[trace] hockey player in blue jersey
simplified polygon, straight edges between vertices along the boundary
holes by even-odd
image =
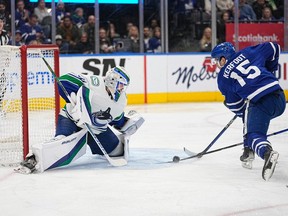
[[[277,79],[274,74],[278,69],[278,63],[280,51],[280,46],[276,43],[268,42],[253,46],[248,47],[236,53],[234,46],[227,41],[216,46],[211,53],[212,61],[220,70],[217,81],[218,87],[225,99],[224,103],[227,108],[242,118],[243,122],[244,151],[240,159],[244,168],[252,168],[252,162],[254,159],[254,153],[264,160],[264,165],[262,171],[262,176],[264,180],[268,180],[272,177],[279,155],[272,147],[270,143],[267,139],[267,133],[270,122],[270,120],[280,115],[284,112],[286,105],[285,95]]]
[[[130,83],[130,79],[124,67],[117,66],[108,71],[105,77],[101,77],[93,75],[84,76],[72,73],[66,74],[60,77],[59,93],[66,102],[66,104],[59,114],[55,137],[46,142],[33,145],[31,151],[23,162],[14,170],[17,172],[27,174],[34,172],[43,172],[46,170],[66,165],[85,154],[87,145],[90,147],[92,154],[105,155],[109,162],[118,158],[126,163],[128,160],[128,146],[130,136],[135,133],[144,121],[143,117],[135,111],[125,114],[124,110],[127,104],[126,89]],[[95,140],[89,130],[87,132],[88,126],[96,137]],[[97,145],[97,140],[99,141],[101,146]],[[104,148],[104,153],[102,147]]]

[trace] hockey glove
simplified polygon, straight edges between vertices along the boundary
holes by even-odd
[[[130,110],[127,115],[125,115],[126,123],[118,130],[122,133],[130,136],[131,135],[135,133],[144,122],[145,121],[143,117],[138,113],[134,110]]]
[[[66,104],[65,109],[67,115],[72,121],[77,122],[79,121],[79,117],[80,118],[76,108],[77,98],[76,94],[73,91],[70,96],[71,100],[71,102]]]
[[[236,105],[228,105],[226,102],[226,100],[223,102],[224,104],[228,109],[239,117],[242,118],[243,116],[243,114],[245,110],[245,105],[244,107],[245,103],[244,102],[235,106]]]
[[[71,102],[72,103],[67,103],[66,106],[66,113],[69,118],[73,121],[75,122],[78,127],[85,128],[85,123],[91,125],[91,120],[87,109],[83,99],[82,91],[82,87],[81,86],[77,93],[77,96],[74,92],[70,94]]]

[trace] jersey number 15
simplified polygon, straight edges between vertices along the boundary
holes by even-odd
[[[246,59],[246,60],[240,63],[236,68],[238,70],[244,75],[250,74],[249,75],[245,77],[248,79],[253,79],[260,75],[261,71],[260,70],[257,66],[250,66],[246,68],[245,69],[245,65],[249,64],[250,63],[248,59]],[[237,80],[242,87],[246,84],[245,80],[235,72],[233,71],[230,76],[232,78]]]

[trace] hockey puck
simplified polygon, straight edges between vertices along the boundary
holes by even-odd
[[[173,162],[176,163],[178,163],[180,161],[180,157],[178,156],[174,156],[173,158]]]

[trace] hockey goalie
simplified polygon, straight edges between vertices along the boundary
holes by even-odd
[[[130,83],[130,79],[124,67],[117,66],[108,71],[105,77],[101,77],[93,75],[88,76],[78,75],[71,73],[61,76],[58,83],[60,95],[66,101],[66,105],[59,113],[55,137],[50,141],[33,145],[25,160],[14,171],[26,174],[43,171],[67,165],[85,154],[87,145],[90,147],[92,154],[103,155],[110,160],[120,158],[128,161],[129,155],[129,139],[131,135],[135,133],[144,121],[143,117],[135,111],[131,111],[125,114],[124,110],[127,104],[126,90]]]

